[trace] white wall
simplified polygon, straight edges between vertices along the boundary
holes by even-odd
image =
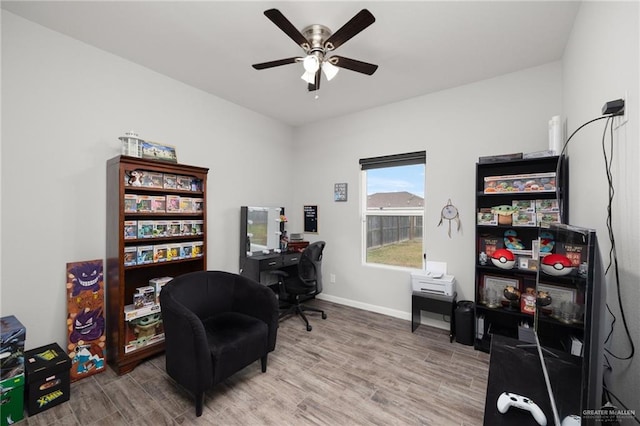
[[[362,265],[360,206],[360,158],[426,150],[426,215],[425,219],[426,249],[428,260],[448,261],[448,272],[457,276],[459,299],[474,300],[475,214],[475,165],[479,156],[542,150],[548,147],[548,119],[561,112],[561,69],[559,61],[499,77],[296,129],[297,184],[294,189],[294,208],[289,212],[290,230],[302,229],[302,205],[317,204],[319,213],[319,233],[308,238],[325,240],[327,244],[323,261],[324,288],[322,297],[408,319],[410,311],[411,288],[408,270],[392,270]],[[447,235],[447,226],[437,227],[441,210],[449,198],[459,208],[462,225],[460,233],[453,231],[451,239]],[[333,187],[336,182],[348,182],[348,202],[333,202]],[[329,282],[330,273],[336,275],[336,283]],[[426,320],[432,324],[446,327],[445,323]]]
[[[105,161],[119,154],[119,137],[129,130],[137,130],[142,138],[175,145],[180,162],[210,168],[208,183],[208,265],[210,269],[238,270],[238,230],[241,205],[272,203],[290,206],[290,192],[285,190],[291,178],[278,164],[292,162],[292,131],[290,127],[200,91],[3,11],[2,16],[2,226],[1,315],[15,315],[27,328],[27,349],[54,342],[66,347],[65,267],[67,262],[105,258]]]
[[[583,2],[577,16],[563,60],[563,87],[564,111],[570,132],[585,122],[600,115],[603,103],[628,95],[629,121],[614,132],[614,155],[612,164],[615,195],[613,206],[613,222],[620,274],[620,293],[616,288],[612,269],[607,276],[608,304],[617,319],[612,337],[608,346],[615,355],[624,356],[630,354],[630,345],[623,327],[618,300],[620,295],[627,323],[636,348],[636,354],[632,361],[621,361],[608,354],[613,371],[605,376],[607,384],[629,409],[640,410],[640,358],[638,352],[640,348],[640,243],[640,144],[639,140],[640,114],[639,62],[640,52],[640,7],[638,2]],[[569,145],[570,159],[570,223],[596,229],[604,261],[608,264],[610,245],[606,225],[606,209],[608,193],[601,142],[605,121],[601,120],[586,127],[576,135]],[[607,334],[610,328],[611,317],[607,315]]]

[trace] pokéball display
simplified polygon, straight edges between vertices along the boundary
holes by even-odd
[[[541,271],[549,275],[556,276],[562,276],[570,274],[575,268],[570,260],[566,256],[558,254],[549,254],[551,255],[544,256],[541,263]]]
[[[512,269],[515,264],[515,257],[511,251],[507,249],[497,249],[491,256],[491,260],[494,265],[502,269]]]

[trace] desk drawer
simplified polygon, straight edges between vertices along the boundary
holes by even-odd
[[[283,257],[283,266],[288,266],[297,265],[299,262],[301,255],[301,253],[294,253],[292,254],[285,254]]]
[[[263,259],[259,261],[260,267],[260,271],[279,269],[279,268],[283,267],[283,264],[282,257],[275,257],[267,259]]]

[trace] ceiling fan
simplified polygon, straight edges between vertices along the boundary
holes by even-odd
[[[260,70],[298,62],[302,62],[305,70],[301,78],[307,82],[309,91],[317,91],[320,87],[321,73],[325,74],[327,80],[331,80],[337,73],[340,67],[364,74],[371,75],[377,70],[378,66],[370,63],[335,55],[328,57],[329,52],[334,50],[375,22],[375,18],[367,9],[363,9],[333,34],[326,26],[316,24],[310,25],[299,31],[293,25],[278,9],[269,9],[264,12],[265,16],[277,26],[303,49],[306,56],[302,57],[293,57],[252,65],[255,69]]]

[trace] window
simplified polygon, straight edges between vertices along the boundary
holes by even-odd
[[[426,152],[422,151],[411,153],[372,158],[360,159],[362,174],[363,245],[364,263],[373,264],[423,269],[423,223],[425,207],[425,172]]]

